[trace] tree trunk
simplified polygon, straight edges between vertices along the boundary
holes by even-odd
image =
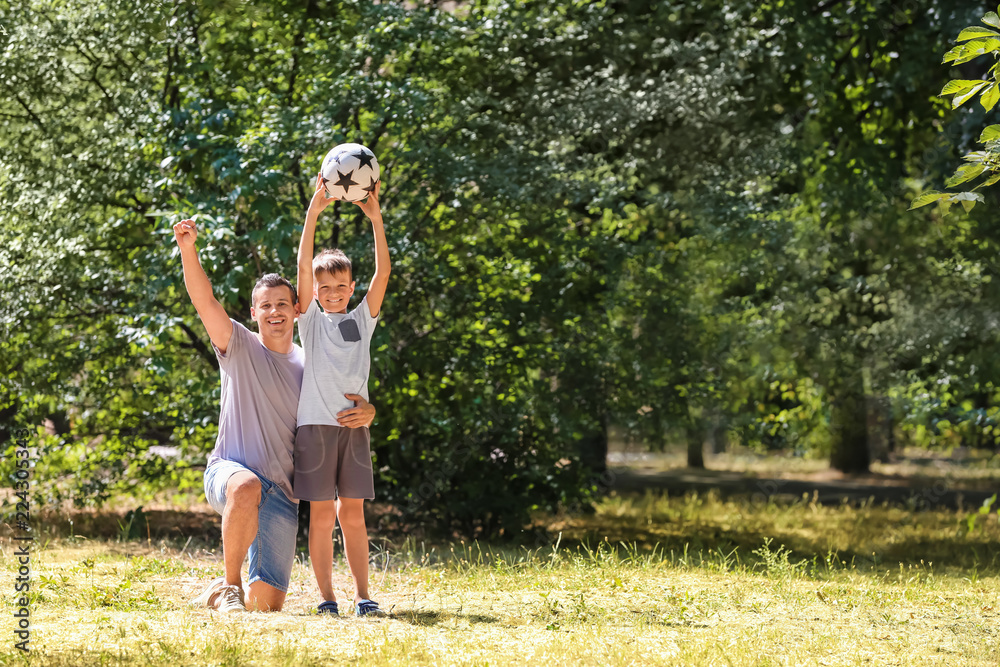
[[[867,433],[867,405],[864,394],[863,383],[860,376],[853,381],[846,379],[838,388],[837,394],[832,397],[831,408],[831,428],[832,436],[831,467],[846,473],[868,472],[870,463]]]
[[[870,460],[888,463],[894,450],[892,405],[886,396],[869,396],[867,402],[868,411],[867,430],[867,437]]]
[[[686,427],[687,447],[687,466],[690,468],[701,469],[705,469],[704,458],[704,430],[697,424],[693,424]]]
[[[708,430],[706,434],[711,454],[722,454],[726,452],[727,444],[726,420],[719,410],[712,410],[710,413]]]
[[[608,422],[607,417],[603,416],[596,430],[588,434],[580,440],[579,450],[581,463],[595,473],[600,474],[607,470],[608,439]]]

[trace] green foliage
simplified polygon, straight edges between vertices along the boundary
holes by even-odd
[[[977,418],[996,404],[997,343],[989,309],[1000,233],[986,217],[940,226],[939,213],[905,214],[914,192],[937,177],[955,149],[938,135],[965,136],[978,119],[946,114],[926,74],[943,42],[979,8],[937,0],[931,13],[880,0],[844,3],[778,2],[467,3],[449,11],[432,4],[326,2],[74,3],[0,3],[0,22],[7,30],[0,62],[0,285],[0,438],[17,425],[34,428],[36,490],[44,500],[99,504],[122,490],[141,498],[167,485],[195,488],[215,437],[219,394],[217,361],[184,290],[169,225],[184,216],[198,219],[201,261],[227,313],[248,324],[250,286],[265,271],[290,273],[312,175],[329,146],[349,139],[372,147],[383,165],[385,220],[394,266],[382,322],[374,337],[370,394],[380,413],[372,436],[380,499],[399,508],[398,520],[470,535],[517,535],[535,511],[583,507],[597,489],[611,427],[654,448],[681,437],[697,445],[706,430],[728,431],[752,446],[826,455],[848,470],[867,467],[866,405],[887,397],[901,433],[927,445],[992,433]],[[335,204],[319,223],[319,245],[341,247],[354,259],[361,290],[372,270],[370,233],[354,207]],[[952,184],[989,181],[1000,127],[988,126]],[[992,96],[997,89],[964,70],[948,94]],[[979,32],[965,33],[960,59],[991,44],[994,14]],[[969,193],[924,193],[920,203],[983,202],[979,187]]]
[[[972,26],[961,30],[956,41],[960,43],[945,54],[942,63],[950,63],[954,67],[976,60],[985,55],[992,56],[993,64],[985,74],[986,80],[956,79],[946,84],[939,95],[944,96],[952,95],[952,107],[956,109],[978,95],[983,109],[987,112],[991,111],[1000,99],[1000,63],[996,62],[1000,54],[1000,32],[987,28]],[[910,205],[910,210],[934,203],[938,204],[943,213],[947,213],[952,204],[960,203],[966,213],[970,212],[977,202],[983,202],[984,198],[977,190],[993,185],[1000,180],[1000,125],[990,125],[984,129],[979,139],[985,150],[968,152],[963,158],[968,164],[961,165],[945,183],[947,187],[952,188],[968,183],[982,176],[987,176],[971,191],[953,193],[928,191],[915,198]],[[982,23],[995,28],[1000,27],[997,12],[988,12],[981,19]]]
[[[765,538],[762,546],[752,552],[758,559],[757,567],[769,578],[782,581],[797,578],[805,570],[807,563],[803,561],[793,563],[789,559],[793,553],[783,545],[779,545],[776,549],[772,549],[771,545],[773,541],[771,538]]]
[[[126,579],[114,586],[91,585],[83,590],[83,597],[86,604],[92,609],[108,608],[117,611],[130,611],[153,610],[161,608],[162,603],[152,586],[144,591],[133,591],[130,579]]]
[[[148,539],[148,519],[141,506],[128,511],[122,521],[118,522],[119,531],[118,540],[120,542],[142,539],[145,533]]]
[[[965,534],[973,533],[978,529],[982,530],[983,523],[989,518],[990,513],[994,511],[993,508],[997,501],[997,493],[984,501],[977,511],[969,513],[965,518],[964,527]],[[1000,507],[995,511],[999,520],[1000,518]],[[978,521],[983,518],[982,522]]]

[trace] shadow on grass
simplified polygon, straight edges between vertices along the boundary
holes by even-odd
[[[952,479],[944,477],[916,477],[871,473],[851,475],[830,472],[828,479],[798,479],[790,477],[760,477],[734,471],[680,468],[652,472],[628,468],[611,468],[612,488],[619,493],[667,492],[674,496],[690,493],[715,493],[724,498],[742,498],[755,502],[767,502],[768,498],[793,502],[804,495],[814,497],[819,504],[828,505],[876,503],[886,502],[913,509],[959,509],[979,506],[996,491],[996,480]]]
[[[498,619],[492,616],[480,614],[465,614],[454,612],[450,612],[426,610],[409,610],[405,611],[392,612],[389,618],[409,623],[416,626],[428,627],[436,625],[449,620],[461,620],[473,624],[483,623],[488,624],[497,623]]]
[[[865,534],[849,536],[840,544],[805,531],[799,532],[793,529],[755,530],[722,530],[706,526],[664,526],[643,530],[620,522],[599,528],[589,526],[562,531],[561,546],[574,550],[591,550],[600,544],[629,556],[641,557],[657,551],[662,559],[700,566],[718,564],[726,553],[741,563],[752,566],[766,561],[768,555],[759,553],[766,541],[770,541],[770,550],[785,549],[791,562],[808,562],[815,566],[872,568],[897,567],[901,564],[931,564],[987,572],[1000,572],[1000,544],[989,535],[972,535],[939,537],[914,536],[902,538],[891,533],[893,527],[885,526],[886,533],[879,535]]]
[[[603,501],[596,513],[564,517],[539,517],[528,540],[493,545],[502,550],[546,550],[559,542],[562,549],[594,548],[602,543],[616,550],[633,550],[638,556],[649,555],[656,549],[658,559],[702,565],[717,563],[727,554],[743,565],[757,565],[763,557],[757,553],[768,539],[774,548],[785,548],[794,562],[810,561],[814,567],[850,565],[863,568],[889,568],[904,564],[931,564],[987,572],[1000,572],[1000,546],[996,516],[984,518],[974,532],[962,531],[967,513],[953,510],[915,510],[892,505],[848,504],[832,507],[806,500],[759,503],[720,498],[712,493],[690,494],[681,497],[646,491],[646,495],[625,495]],[[221,553],[220,517],[207,506],[203,509],[160,509],[143,511],[141,524],[126,535],[126,511],[49,512],[35,517],[36,535],[39,539],[75,537],[121,545],[123,551],[136,544],[165,544],[192,555],[199,550]],[[437,612],[411,611],[398,613],[400,619],[415,624],[437,624],[447,617]],[[372,542],[397,553],[397,534],[384,530],[371,533]],[[496,622],[489,617],[467,616],[468,622]],[[10,533],[10,526],[0,526],[0,536]]]

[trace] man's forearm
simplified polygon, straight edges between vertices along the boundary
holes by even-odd
[[[181,255],[185,285],[190,298],[195,307],[200,310],[201,306],[208,304],[215,299],[211,284],[201,264],[196,249],[192,248],[188,249],[182,248]]]

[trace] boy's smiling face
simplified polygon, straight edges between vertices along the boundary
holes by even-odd
[[[355,288],[355,283],[348,272],[344,271],[332,273],[328,271],[319,271],[314,278],[314,293],[324,311],[328,313],[345,313]]]

